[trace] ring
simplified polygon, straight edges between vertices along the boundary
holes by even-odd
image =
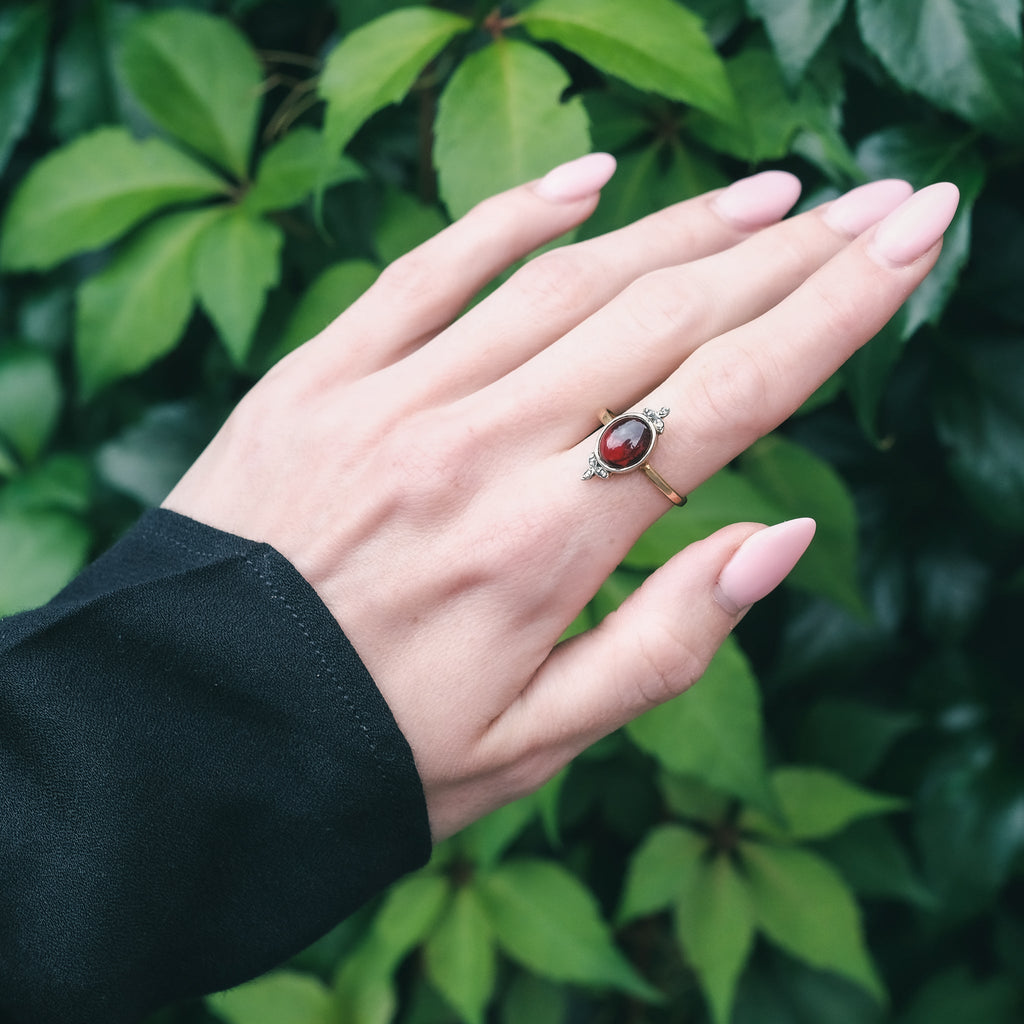
[[[664,419],[670,413],[668,407],[656,410],[645,407],[641,413],[626,413],[615,415],[605,408],[600,417],[603,428],[598,436],[594,452],[589,457],[589,467],[582,477],[584,481],[596,476],[605,480],[612,474],[619,474],[641,469],[666,497],[677,506],[683,506],[687,499],[673,489],[648,461],[658,439],[664,430]]]

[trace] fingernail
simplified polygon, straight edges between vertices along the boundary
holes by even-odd
[[[959,191],[953,183],[943,182],[926,187],[912,196],[880,222],[868,247],[868,252],[875,261],[885,267],[901,267],[909,265],[929,251],[940,239],[955,214],[959,199]]]
[[[855,237],[884,217],[913,194],[913,188],[908,182],[898,179],[886,179],[868,183],[853,189],[826,206],[823,220],[836,231]]]
[[[582,200],[598,192],[610,179],[616,168],[615,158],[607,153],[593,153],[555,167],[533,186],[534,193],[549,202],[566,203]]]
[[[724,219],[745,230],[752,230],[776,222],[788,212],[799,198],[801,187],[800,180],[788,172],[769,170],[735,182],[713,200],[712,206]]]
[[[777,587],[794,567],[809,545],[814,535],[816,524],[811,518],[801,518],[788,521],[762,530],[748,538],[737,550],[721,572],[714,593],[716,602],[731,615],[735,615],[764,597]]]

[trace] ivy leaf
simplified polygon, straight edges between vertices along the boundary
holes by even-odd
[[[833,971],[861,985],[881,1002],[886,1000],[885,990],[865,947],[857,905],[849,889],[835,871],[821,858],[800,848],[745,842],[739,847],[746,868],[757,924],[772,941],[794,956],[816,967]]]
[[[51,598],[70,581],[85,564],[91,541],[89,531],[78,519],[63,512],[40,510],[9,511],[0,509],[0,565],[4,566],[0,578],[0,617],[41,605]]]
[[[620,924],[664,909],[676,901],[696,870],[708,847],[707,839],[691,829],[670,823],[653,829],[633,854],[627,872],[624,891],[617,918]]]
[[[24,4],[0,12],[0,173],[4,169],[14,146],[27,129],[35,109],[42,79],[47,37],[50,23],[50,8],[43,4]]]
[[[615,988],[643,999],[656,1000],[659,994],[641,978],[614,945],[607,925],[601,920],[594,897],[572,874],[553,862],[523,859],[505,862],[490,872],[479,875],[478,890],[498,942],[510,956],[538,974],[555,980]]]
[[[559,63],[539,49],[523,42],[502,38],[463,60],[441,96],[436,124],[435,156],[441,194],[452,216],[459,217],[479,201],[492,194],[540,176],[556,165],[588,153],[590,144],[586,113],[579,96],[563,102],[561,98],[571,81]]]
[[[316,977],[292,971],[277,971],[208,998],[206,1002],[207,1007],[228,1024],[329,1024],[332,1020],[332,998],[329,990]]]
[[[1024,121],[1024,69],[1021,62],[1021,33],[1019,4],[999,0],[904,0],[896,4],[881,0],[858,0],[856,5],[861,37],[897,82],[908,90],[920,93],[942,110],[953,112],[973,124],[1020,140]]]
[[[464,886],[458,890],[424,946],[425,973],[466,1024],[483,1024],[485,1009],[492,995],[496,978],[495,955],[491,928],[473,886]]]
[[[193,307],[193,257],[198,238],[219,211],[203,210],[173,214],[154,222],[124,247],[107,267],[84,282],[79,290],[76,314],[76,355],[84,397],[89,398],[105,385],[118,378],[139,371],[172,349],[184,331]]]
[[[748,0],[748,7],[753,15],[762,19],[780,65],[791,85],[799,80],[829,34],[839,21],[846,7],[846,0]]]
[[[260,105],[262,69],[246,37],[228,21],[198,11],[173,9],[155,12],[136,19],[128,29],[120,53],[120,67],[132,93],[156,124],[241,179],[246,180]]]
[[[755,927],[751,895],[746,881],[739,875],[728,856],[720,855],[709,861],[699,861],[687,879],[677,902],[674,919],[677,939],[697,977],[710,1005],[715,1024],[728,1024],[739,979],[753,946]]]
[[[282,230],[276,225],[260,217],[252,217],[243,208],[232,208],[209,225],[198,242],[193,268],[195,293],[216,327],[236,366],[244,366],[250,349],[254,333],[263,310],[267,291],[277,285],[280,277],[280,253],[284,238]]]
[[[422,7],[407,7],[386,14],[352,32],[329,54],[320,79],[319,96],[327,102],[324,131],[330,151],[339,153],[368,118],[382,108],[403,98],[425,66],[457,35],[471,28],[471,22],[448,12]]]
[[[531,794],[500,808],[462,830],[454,840],[462,854],[474,863],[486,867],[492,866],[538,814],[537,794]]]
[[[801,446],[775,433],[755,443],[741,458],[740,467],[743,474],[766,498],[784,512],[784,517],[811,516],[817,520],[818,529],[813,543],[790,575],[792,584],[835,601],[858,616],[866,613],[857,581],[857,517],[852,498],[843,480],[829,464]]]
[[[363,176],[362,168],[353,161],[327,146],[324,136],[310,127],[300,126],[290,132],[265,152],[259,164],[254,184],[243,200],[243,206],[253,213],[287,209],[296,205],[315,192],[317,188],[357,179]]]
[[[750,666],[734,640],[729,638],[717,652],[703,678],[690,691],[644,714],[626,727],[628,735],[642,749],[653,755],[671,773],[694,776],[708,785],[773,812],[775,806],[765,773],[760,694]]]
[[[535,39],[556,43],[583,57],[597,68],[622,79],[637,88],[680,101],[729,121],[736,116],[735,105],[723,64],[704,31],[701,19],[685,8],[668,0],[632,0],[626,17],[618,0],[538,0],[523,11],[518,20]]]
[[[52,359],[43,353],[31,349],[15,348],[0,349],[0,435],[25,462],[34,462],[44,447],[57,423],[62,403],[62,388]]]
[[[740,821],[744,827],[778,837],[797,840],[821,839],[836,834],[858,819],[890,812],[904,807],[906,801],[863,789],[830,772],[818,768],[786,767],[772,772],[771,781],[782,809],[785,827],[781,828],[767,821],[753,809],[746,810]]]
[[[225,181],[159,138],[138,142],[123,128],[107,127],[86,135],[39,161],[20,184],[7,213],[0,245],[0,263],[8,270],[48,269],[71,255],[106,244],[155,211],[172,204],[197,200],[226,192]]]

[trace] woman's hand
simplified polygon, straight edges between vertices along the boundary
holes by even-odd
[[[372,674],[410,744],[423,782],[434,839],[441,839],[488,811],[540,785],[586,745],[693,683],[746,608],[780,582],[810,541],[814,523],[802,519],[770,529],[747,523],[727,528],[675,556],[596,629],[560,646],[557,640],[647,526],[674,506],[642,472],[583,480],[602,410],[671,409],[651,464],[683,495],[784,419],[858,347],[878,331],[933,265],[958,197],[952,184],[934,185],[912,197],[905,182],[877,182],[779,224],[800,192],[796,178],[772,171],[677,205],[611,234],[540,255],[471,311],[458,316],[478,290],[508,265],[587,218],[615,164],[600,153],[558,168],[542,180],[494,197],[383,272],[378,283],[319,336],[281,362],[253,389],[164,504],[217,528],[274,545],[318,591]]]

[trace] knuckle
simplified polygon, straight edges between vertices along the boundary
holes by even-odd
[[[592,302],[593,287],[592,282],[593,267],[586,265],[571,246],[546,252],[529,261],[513,275],[510,284],[518,292],[529,298],[531,304],[573,310]]]
[[[373,291],[386,296],[386,301],[433,306],[438,294],[437,265],[423,245],[401,256],[383,269],[373,287]]]
[[[695,651],[665,623],[660,629],[640,641],[637,648],[640,670],[635,680],[635,687],[642,709],[646,710],[660,705],[685,691],[703,675],[708,662]]]
[[[740,345],[729,345],[718,350],[699,375],[700,387],[690,400],[689,413],[708,431],[732,434],[736,431],[761,433],[774,425],[775,394],[777,390],[773,384],[776,375],[771,366],[767,353],[763,351],[753,355]]]
[[[637,280],[624,291],[624,297],[627,313],[636,328],[643,334],[658,338],[696,332],[707,319],[708,304],[705,294],[695,283],[671,267],[650,272]]]

